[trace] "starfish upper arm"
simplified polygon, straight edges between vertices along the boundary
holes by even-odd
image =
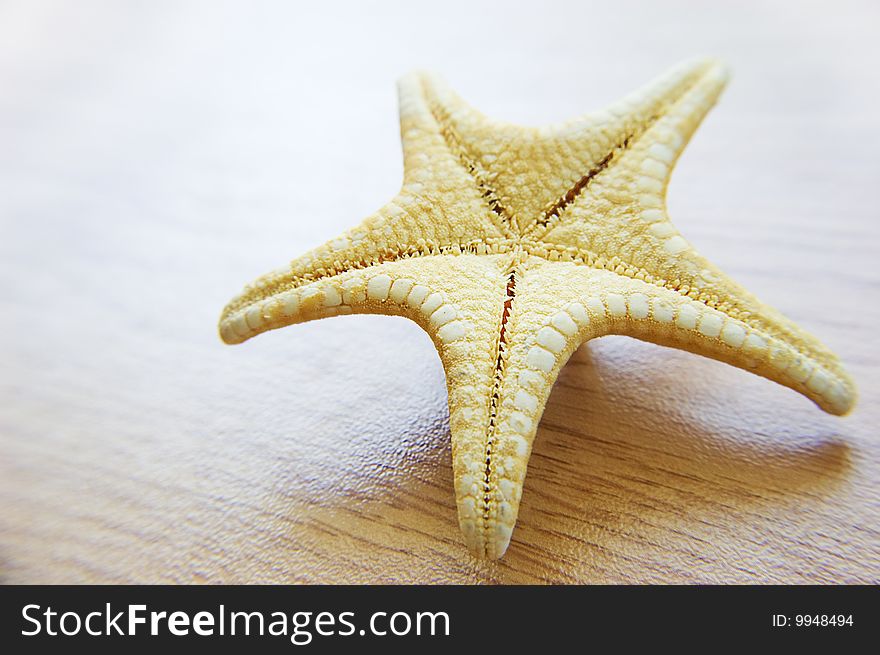
[[[229,343],[238,343],[265,330],[271,321],[261,320],[256,308],[265,300],[311,283],[337,274],[407,257],[468,252],[483,254],[490,252],[494,244],[508,240],[511,235],[497,213],[493,211],[479,183],[479,174],[469,168],[470,163],[451,141],[428,102],[423,74],[413,73],[401,79],[398,86],[405,175],[401,190],[393,199],[353,228],[297,258],[289,264],[264,275],[249,285],[227,305],[221,318],[221,336]],[[251,317],[249,327],[246,318],[249,312]]]

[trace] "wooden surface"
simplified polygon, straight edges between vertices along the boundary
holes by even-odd
[[[5,582],[500,582],[877,582],[880,578],[880,457],[878,244],[878,8],[870,3],[730,3],[724,12],[698,3],[466,3],[411,3],[295,9],[292,4],[4,3],[0,8],[0,466],[0,577]],[[528,124],[551,122],[604,106],[678,61],[699,53],[727,59],[735,78],[679,164],[669,193],[670,214],[701,252],[836,349],[860,386],[861,402],[847,419],[831,418],[792,391],[722,364],[620,337],[583,346],[563,371],[541,423],[511,549],[497,565],[471,559],[460,537],[454,508],[444,376],[428,336],[401,318],[345,317],[287,328],[234,348],[221,345],[215,328],[220,309],[242,284],[354,224],[396,192],[401,173],[394,78],[415,66],[439,70],[464,97],[492,116]]]

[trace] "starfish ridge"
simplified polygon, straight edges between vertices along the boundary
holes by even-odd
[[[263,331],[318,318],[354,312],[406,316],[428,331],[438,349],[447,377],[455,486],[460,524],[468,546],[478,557],[499,558],[506,552],[516,519],[528,460],[539,421],[558,371],[582,342],[604,335],[622,334],[700,354],[748,370],[799,391],[829,413],[845,414],[855,402],[855,388],[831,351],[772,308],[766,306],[698,254],[669,221],[665,208],[665,193],[672,166],[726,82],[726,72],[716,61],[702,60],[680,66],[606,110],[549,127],[531,128],[493,122],[464,103],[433,76],[413,73],[399,82],[401,130],[404,154],[404,182],[397,196],[358,226],[256,281],[224,309],[219,332],[226,343],[239,343]]]

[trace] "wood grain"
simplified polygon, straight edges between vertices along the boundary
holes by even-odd
[[[7,583],[83,582],[722,583],[879,582],[880,444],[880,372],[875,327],[880,321],[878,158],[877,6],[870,3],[733,3],[723,10],[700,3],[468,3],[417,6],[413,3],[328,6],[125,3],[7,3],[0,7],[0,281],[0,578]],[[600,107],[682,59],[707,52],[728,60],[735,79],[681,160],[670,191],[670,214],[687,238],[737,279],[812,331],[839,353],[859,385],[862,400],[850,418],[830,417],[790,390],[715,362],[620,337],[604,338],[581,348],[561,374],[539,429],[512,547],[499,564],[471,559],[459,535],[454,505],[443,372],[427,336],[402,318],[346,317],[287,328],[232,349],[221,345],[214,330],[221,307],[242,283],[346,229],[394,194],[401,175],[393,80],[414,66],[439,70],[469,101],[492,116],[529,124],[547,123]]]

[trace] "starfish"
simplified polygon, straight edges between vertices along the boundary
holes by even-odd
[[[606,110],[548,127],[533,128],[492,121],[466,104],[433,75],[413,72],[398,82],[405,174],[399,194],[358,226],[249,285],[224,309],[218,330],[225,343],[240,343],[263,331],[310,320],[349,313],[400,315],[413,320],[432,337],[446,372],[458,521],[470,551],[481,558],[501,558],[509,544],[518,512],[527,465],[541,415],[560,369],[580,344],[603,335],[620,334],[693,352],[748,370],[800,392],[828,413],[845,414],[855,402],[855,387],[833,354],[816,339],[758,300],[696,252],[671,223],[665,210],[665,193],[673,164],[726,83],[725,67],[712,59],[682,64]]]

